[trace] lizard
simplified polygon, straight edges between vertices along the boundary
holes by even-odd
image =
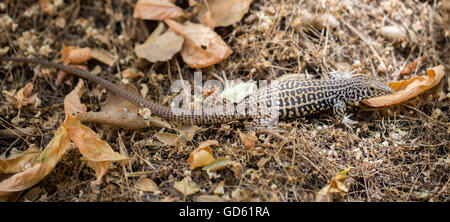
[[[248,119],[253,119],[253,125],[260,124],[267,124],[274,119],[268,117],[268,110],[274,111],[276,118],[286,119],[305,116],[327,110],[332,109],[335,115],[339,121],[346,119],[345,113],[347,105],[351,105],[358,101],[388,94],[393,93],[393,89],[377,78],[362,76],[340,78],[322,79],[300,80],[287,80],[259,89],[253,98],[252,96],[245,107],[240,107],[246,111],[258,106],[258,104],[262,104],[271,109],[260,109],[255,112],[237,112],[234,110],[224,110],[222,107],[218,108],[206,109],[202,112],[198,114],[193,113],[189,110],[183,109],[181,113],[176,113],[168,106],[153,102],[145,99],[128,91],[119,85],[83,70],[70,66],[46,60],[36,58],[14,57],[0,57],[0,61],[6,61],[28,63],[36,64],[61,70],[89,80],[98,84],[138,106],[144,108],[148,108],[153,114],[169,121],[173,121],[185,124],[187,123],[204,125],[225,123],[237,120]]]

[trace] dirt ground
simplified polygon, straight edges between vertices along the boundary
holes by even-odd
[[[91,123],[86,123],[118,152],[120,137],[130,158],[125,164],[114,163],[98,191],[94,191],[89,184],[95,180],[94,171],[81,160],[79,151],[71,149],[51,173],[33,187],[24,191],[17,201],[29,201],[26,195],[31,190],[37,191],[32,201],[190,201],[209,200],[242,201],[314,201],[316,193],[337,173],[350,167],[349,175],[344,182],[349,191],[342,197],[335,197],[339,201],[424,201],[443,202],[449,200],[450,150],[450,105],[449,74],[436,87],[404,103],[376,109],[362,105],[353,107],[348,111],[357,122],[351,129],[336,123],[331,112],[280,122],[278,127],[288,132],[280,134],[284,139],[264,133],[259,134],[255,148],[248,149],[243,146],[238,131],[245,132],[245,123],[237,122],[220,125],[206,126],[182,147],[167,146],[156,140],[155,134],[162,131],[177,133],[154,126],[139,130],[113,130]],[[248,12],[238,24],[214,29],[234,51],[228,58],[211,67],[199,69],[189,68],[178,54],[167,62],[151,63],[137,58],[133,47],[143,42],[157,25],[156,21],[145,21],[132,18],[135,0],[109,1],[62,1],[51,16],[43,14],[35,0],[15,1],[7,0],[0,4],[0,50],[9,47],[7,55],[32,56],[54,61],[61,57],[60,51],[64,45],[103,49],[117,56],[118,62],[111,69],[99,62],[91,61],[87,64],[90,70],[100,67],[99,75],[116,82],[120,82],[120,71],[135,66],[146,75],[130,82],[139,88],[142,83],[149,87],[148,99],[168,105],[174,95],[169,89],[172,83],[181,77],[193,82],[193,72],[203,70],[203,80],[220,78],[250,80],[273,80],[290,73],[307,73],[309,78],[328,78],[330,72],[352,70],[360,74],[376,76],[389,82],[426,74],[426,69],[442,64],[449,71],[450,1],[332,1],[299,1],[293,0],[253,1]],[[7,154],[11,149],[26,150],[31,142],[42,150],[53,137],[55,131],[64,119],[63,98],[74,88],[78,78],[68,77],[60,87],[55,84],[56,70],[49,69],[49,77],[37,77],[34,91],[42,102],[37,108],[25,107],[20,110],[6,98],[4,91],[20,89],[43,69],[32,65],[2,63],[0,70],[0,128],[31,127],[36,129],[33,135],[20,138],[0,138],[0,154]],[[238,176],[229,169],[220,170],[218,178],[210,178],[206,172],[200,169],[189,171],[188,156],[199,144],[207,140],[217,140],[220,145],[212,147],[216,157],[227,157],[243,166]],[[380,27],[397,24],[414,33],[399,41],[389,41],[380,34]],[[92,92],[100,86],[87,81],[88,91],[81,100],[90,110],[98,110],[105,99]],[[184,197],[173,185],[187,176],[200,186],[200,192]],[[158,185],[160,192],[144,192],[134,187],[141,178],[149,178]],[[327,27],[321,27],[317,19],[310,24],[303,24],[300,18],[305,11],[314,15],[327,15]],[[424,64],[418,69],[406,75],[399,75],[400,70],[418,58],[425,58]],[[186,1],[177,0],[176,4],[188,12],[191,8]],[[224,182],[223,194],[214,190]]]

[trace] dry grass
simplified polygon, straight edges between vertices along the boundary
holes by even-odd
[[[333,117],[327,113],[280,123],[279,127],[289,132],[282,135],[288,142],[267,134],[260,134],[256,148],[248,150],[242,146],[237,130],[245,126],[241,123],[231,123],[229,129],[223,126],[212,126],[197,134],[186,147],[175,148],[162,145],[153,137],[160,129],[155,127],[144,130],[110,132],[92,124],[89,126],[107,139],[115,150],[119,150],[118,137],[123,141],[131,160],[122,165],[116,163],[109,172],[99,194],[93,192],[88,184],[95,179],[94,172],[80,161],[80,153],[75,149],[71,150],[48,176],[36,185],[44,190],[36,201],[192,201],[202,194],[211,194],[220,182],[225,181],[225,192],[222,199],[242,201],[312,201],[315,195],[336,173],[349,167],[353,167],[346,182],[350,190],[343,201],[448,201],[450,197],[449,184],[450,104],[448,74],[440,85],[408,102],[383,109],[352,108],[353,119],[359,121],[352,130],[334,123]],[[249,12],[239,24],[215,29],[233,50],[233,54],[224,61],[210,68],[203,69],[203,80],[220,78],[249,80],[274,79],[289,73],[308,73],[310,78],[327,77],[330,71],[356,70],[360,74],[377,76],[388,81],[411,77],[397,75],[405,65],[423,56],[428,60],[416,74],[423,75],[426,69],[442,63],[449,70],[449,11],[442,6],[444,2],[391,1],[312,1],[279,0],[279,1],[253,1]],[[4,28],[0,33],[0,49],[8,45],[13,55],[27,55],[30,47],[38,50],[44,45],[53,50],[47,56],[35,55],[52,60],[58,57],[63,44],[105,49],[120,57],[119,66],[106,70],[102,64],[90,63],[90,69],[99,64],[103,69],[101,75],[106,78],[117,80],[113,75],[128,67],[136,66],[148,75],[133,83],[138,86],[142,83],[150,85],[149,99],[168,104],[172,95],[168,90],[171,83],[180,78],[192,81],[194,69],[189,69],[178,55],[168,62],[152,64],[137,60],[133,50],[135,45],[144,41],[157,23],[132,19],[133,4],[128,1],[96,1],[66,2],[54,16],[45,16],[38,12],[40,8],[32,9],[35,1],[6,1],[5,8],[0,9],[0,20],[7,15],[18,25],[14,31]],[[14,147],[23,150],[32,142],[43,148],[52,137],[54,131],[63,119],[63,97],[72,89],[73,85],[55,86],[53,78],[38,78],[35,91],[43,102],[38,109],[23,109],[19,115],[26,120],[15,124],[21,127],[33,126],[39,129],[35,135],[24,138],[0,140],[0,153],[6,152]],[[190,172],[192,178],[203,190],[192,196],[184,197],[173,188],[173,183],[184,178],[189,168],[187,160],[189,154],[199,143],[209,139],[216,139],[221,145],[213,149],[216,157],[229,157],[243,166],[240,177],[236,178],[231,170],[220,171],[221,177],[213,180],[201,169]],[[16,65],[1,68],[0,86],[2,90],[20,89],[32,78],[34,66]],[[330,13],[340,22],[336,28],[319,29],[309,26],[294,28],[298,23],[296,10],[306,10],[314,14]],[[385,40],[376,32],[380,27],[396,23],[416,30],[417,43],[392,43]],[[2,128],[10,127],[19,111],[1,93],[0,100],[0,121]],[[157,183],[162,193],[158,195],[137,191],[134,187],[140,177],[147,177]],[[93,93],[82,98],[91,110],[97,110],[101,101]],[[265,14],[266,25],[260,24],[258,14]],[[62,18],[67,24],[60,27],[56,25]],[[96,85],[89,83],[90,89],[96,89]],[[30,17],[23,12],[31,9]]]

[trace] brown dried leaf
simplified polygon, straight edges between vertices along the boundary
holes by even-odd
[[[250,132],[247,134],[246,134],[239,132],[239,136],[244,147],[250,149],[255,147],[256,143],[257,140],[258,142],[258,139],[255,132]]]
[[[79,64],[84,63],[89,60],[91,59],[91,49],[86,47],[87,48],[79,48],[75,46],[63,46],[63,50],[62,48],[61,53],[62,59],[64,64]]]
[[[100,139],[99,136],[88,127],[84,125],[75,117],[67,116],[66,121],[61,125],[66,129],[69,136],[71,140],[86,159],[90,161],[100,162],[113,161],[118,161],[125,160],[126,157],[113,150],[109,144],[105,141]]]
[[[161,142],[167,145],[172,146],[179,146],[183,147],[186,146],[186,142],[179,136],[174,134],[165,132],[161,132],[156,134],[156,138]]]
[[[232,167],[232,169],[236,178],[238,178],[242,167],[240,166],[242,165],[237,162],[233,161],[228,158],[220,158],[216,160],[215,160],[206,166],[201,169],[204,170],[208,172],[212,172],[217,171],[230,167]]]
[[[208,140],[203,142],[190,154],[190,155],[187,161],[190,165],[190,170],[192,170],[198,167],[202,167],[210,164],[216,159],[214,159],[212,151],[210,147],[211,145],[215,145],[218,146],[218,142],[215,140]]]
[[[347,187],[342,181],[347,177],[348,171],[352,168],[350,167],[345,170],[338,173],[331,179],[330,183],[323,187],[320,191],[316,193],[316,202],[332,202],[334,198],[334,194],[338,193],[343,198],[348,191]]]
[[[204,20],[209,18],[204,16],[208,13],[210,13],[212,19],[215,24],[215,27],[219,27],[228,26],[235,23],[239,22],[242,18],[248,11],[252,0],[207,0],[208,7],[204,2],[201,6],[199,13],[199,17],[198,17],[202,24],[209,26],[210,22]]]
[[[159,190],[158,185],[150,179],[144,178],[142,179],[140,179],[135,186],[136,189],[146,192],[155,192]]]
[[[168,30],[163,33],[165,29],[164,24],[160,23],[158,27],[155,30],[149,37],[142,45],[137,45],[135,48],[135,52],[138,57],[143,58],[151,62],[166,61],[170,60],[173,56],[175,54],[180,51],[183,45],[184,39],[183,37],[178,35],[172,30]]]
[[[125,69],[125,70],[121,72],[122,77],[125,78],[133,79],[139,77],[143,77],[144,75],[143,73],[135,68],[129,68]]]
[[[34,164],[40,154],[39,150],[38,150],[34,144],[32,144],[26,151],[17,153],[13,153],[12,150],[8,158],[4,159],[0,157],[0,173],[8,174],[11,173],[17,173],[22,172]]]
[[[223,60],[229,56],[232,52],[232,51],[219,35],[206,26],[200,24],[196,24],[188,22],[183,25],[172,20],[169,19],[164,21],[176,32],[185,38],[183,45],[183,47],[180,52],[183,59],[187,64],[194,68],[202,68],[210,66],[215,64]]]
[[[64,110],[66,115],[75,115],[78,113],[86,113],[87,109],[85,105],[81,103],[80,98],[84,92],[84,81],[80,78],[76,87],[65,97],[64,102]]]
[[[32,82],[29,82],[22,88],[17,92],[16,97],[17,102],[17,106],[19,109],[24,106],[30,105],[34,105],[34,107],[35,107],[39,106],[40,102],[40,100],[37,96],[37,94],[34,94],[33,96],[32,92],[34,88],[34,86]]]
[[[167,19],[178,17],[184,15],[183,10],[177,6],[170,2],[166,0],[139,0],[134,9],[133,18],[139,19],[150,20],[159,20],[161,21]]]
[[[415,60],[411,63],[407,65],[400,71],[400,75],[407,75],[413,72],[417,69],[421,67],[425,62],[426,61],[426,57],[422,57]]]
[[[92,58],[97,60],[111,67],[112,66],[113,66],[116,60],[115,56],[113,55],[109,52],[102,49],[91,49],[90,52]]]
[[[393,82],[388,85],[396,92],[392,94],[387,95],[373,98],[362,101],[366,104],[373,107],[380,107],[387,106],[403,102],[415,97],[429,89],[437,85],[445,74],[443,65],[441,65],[432,68],[427,71],[427,76],[418,76],[405,80],[397,82]]]
[[[34,165],[20,173],[15,174],[12,176],[0,182],[0,196],[7,196],[13,194],[10,192],[15,192],[19,191],[24,190],[33,186],[50,173],[66,152],[70,147],[70,143],[68,135],[64,127],[59,127],[55,134],[54,138],[50,141],[46,148],[41,152]]]
[[[185,196],[188,196],[197,193],[200,189],[200,187],[195,183],[194,183],[190,177],[185,177],[184,179],[178,182],[175,182],[173,186],[174,186],[174,188],[180,192]]]

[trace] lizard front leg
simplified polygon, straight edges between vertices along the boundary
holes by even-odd
[[[349,125],[355,124],[358,122],[348,118],[353,115],[352,114],[348,115],[346,115],[346,105],[344,101],[340,100],[333,106],[333,111],[336,119],[338,123],[342,123],[347,127],[350,129],[352,129],[353,128]]]

